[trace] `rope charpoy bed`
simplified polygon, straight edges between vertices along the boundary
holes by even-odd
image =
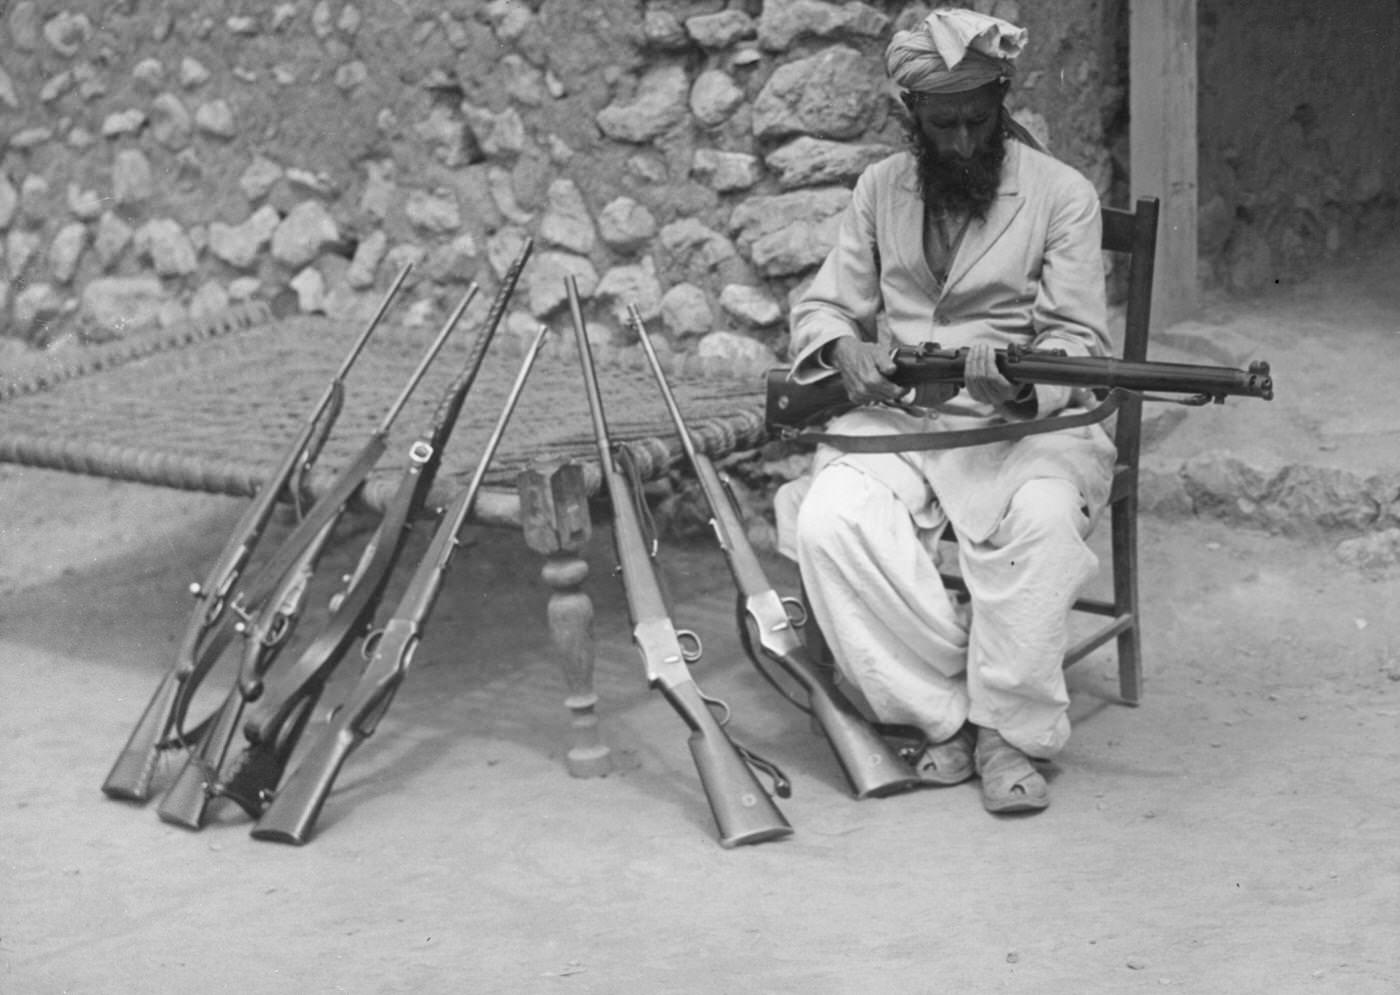
[[[268,476],[328,383],[362,326],[316,317],[276,318],[262,305],[17,365],[0,375],[0,461],[209,493],[250,497]],[[596,449],[571,329],[558,328],[536,363],[484,482],[474,518],[489,525],[517,522],[516,475],[536,460],[573,458],[583,464],[590,494],[600,486]],[[346,377],[345,405],[307,481],[311,499],[319,496],[375,430],[439,328],[407,329],[384,322]],[[714,459],[763,440],[761,370],[712,359],[671,355],[666,371],[698,448]],[[640,347],[598,351],[596,357],[610,434],[633,451],[644,479],[655,479],[681,456],[680,445]],[[447,446],[429,506],[440,506],[468,482],[518,369],[524,349],[502,328],[492,343]],[[360,503],[370,511],[381,511],[405,465],[410,444],[426,430],[444,390],[465,366],[481,321],[469,310],[394,423],[387,452],[360,493]]]

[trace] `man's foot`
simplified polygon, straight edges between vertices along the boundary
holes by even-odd
[[[975,773],[973,758],[973,726],[966,724],[953,736],[941,742],[931,743],[923,749],[913,761],[914,770],[923,783],[939,786],[952,786],[969,780]]]
[[[983,803],[987,811],[998,814],[1036,812],[1049,806],[1048,784],[1026,755],[1009,744],[995,730],[979,727],[974,757],[976,771],[981,778]]]

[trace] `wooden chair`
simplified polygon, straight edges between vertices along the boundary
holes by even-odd
[[[1112,601],[1082,598],[1074,604],[1074,610],[1108,618],[1108,622],[1070,647],[1063,663],[1067,668],[1113,638],[1117,642],[1120,699],[1126,704],[1135,705],[1140,701],[1142,679],[1137,544],[1138,483],[1142,413],[1142,397],[1129,394],[1117,412],[1114,433],[1117,455],[1110,498]],[[1147,360],[1160,202],[1155,198],[1139,198],[1134,211],[1103,207],[1103,250],[1129,256],[1122,359],[1137,362]]]

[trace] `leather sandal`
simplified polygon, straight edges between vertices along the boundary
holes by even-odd
[[[919,779],[926,784],[938,786],[950,786],[962,783],[973,777],[975,773],[973,757],[973,727],[966,724],[949,739],[927,745],[913,761],[914,770]]]
[[[986,811],[998,814],[1037,812],[1049,806],[1048,784],[1026,755],[1009,744],[994,729],[979,728],[974,757],[976,770],[982,781],[982,796]]]

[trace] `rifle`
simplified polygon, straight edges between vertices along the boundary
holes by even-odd
[[[365,645],[374,647],[373,654],[345,701],[333,711],[324,727],[316,726],[316,735],[295,768],[278,789],[250,834],[256,839],[300,845],[306,843],[339,772],[352,752],[374,732],[407,674],[457,547],[460,533],[472,511],[487,470],[547,334],[547,326],[541,325],[516,377],[502,411],[466,488],[448,506],[422,559],[413,574],[391,618],[382,629],[368,637]]]
[[[357,567],[334,598],[328,623],[296,661],[267,681],[243,727],[247,744],[212,790],[213,794],[230,798],[255,819],[261,816],[274,793],[305,721],[317,704],[328,677],[355,641],[366,633],[415,520],[421,513],[441,463],[443,450],[457,422],[463,403],[481,368],[489,344],[503,318],[509,299],[532,249],[534,240],[528,239],[506,274],[465,367],[444,392],[427,431],[409,445],[406,463],[377,528],[362,551]]]
[[[697,657],[699,652],[685,649],[671,619],[639,513],[640,492],[625,446],[614,447],[609,439],[598,381],[574,277],[567,277],[566,287],[598,450],[600,466],[612,509],[614,542],[633,628],[633,641],[641,656],[649,685],[660,690],[690,729],[689,747],[718,829],[720,845],[727,847],[782,838],[791,834],[791,827],[755,777],[748,761],[760,762],[739,749],[710,710],[711,700],[701,693],[687,669],[687,662]]]
[[[1226,396],[1273,397],[1273,383],[1267,361],[1252,362],[1247,370],[1205,365],[1120,360],[1115,358],[1069,356],[1058,350],[1034,350],[1013,346],[995,351],[998,370],[1013,384],[1049,384],[1110,390],[1188,394],[1181,404],[1223,403]],[[804,384],[791,382],[784,368],[767,373],[765,420],[770,433],[791,436],[797,431],[855,408],[839,375]],[[889,378],[893,383],[912,388],[929,383],[962,384],[967,349],[947,350],[932,342],[916,346],[898,346],[890,352],[896,368]]]
[[[788,605],[771,585],[746,535],[727,480],[720,475],[709,458],[697,450],[636,306],[628,305],[629,316],[646,355],[687,457],[710,509],[710,523],[738,590],[741,633],[755,665],[765,677],[769,676],[752,649],[754,633],[760,649],[805,689],[811,706],[803,709],[815,718],[829,742],[858,799],[896,793],[920,785],[919,778],[835,686],[827,672],[812,659],[795,626]],[[784,696],[800,705],[774,682]]]
[[[344,404],[344,380],[407,277],[410,267],[403,267],[364,331],[359,335],[278,464],[243,513],[203,582],[189,586],[197,604],[178,647],[175,660],[161,681],[102,785],[103,793],[112,798],[141,802],[148,800],[160,753],[183,742],[182,736],[168,741],[176,700],[187,675],[210,667],[224,650],[230,634],[222,627],[229,596],[267,527],[278,500],[289,490],[294,501],[300,489],[296,483],[314,462]]]
[[[386,450],[391,427],[447,340],[464,310],[476,296],[479,287],[472,283],[451,320],[444,325],[424,353],[402,389],[354,459],[340,472],[326,491],[301,519],[265,565],[254,574],[252,583],[239,589],[229,601],[229,611],[240,619],[234,626],[235,631],[245,631],[251,619],[271,604],[274,610],[285,595],[274,596],[285,580],[302,562],[309,549],[323,545],[328,535],[327,526],[333,526],[349,507],[349,501],[375,467]],[[179,741],[188,742],[201,738],[184,730],[184,722],[192,697],[219,656],[205,654],[193,667],[183,668],[177,676],[178,688],[171,714],[171,728]],[[295,619],[294,615],[276,624],[286,637]]]

